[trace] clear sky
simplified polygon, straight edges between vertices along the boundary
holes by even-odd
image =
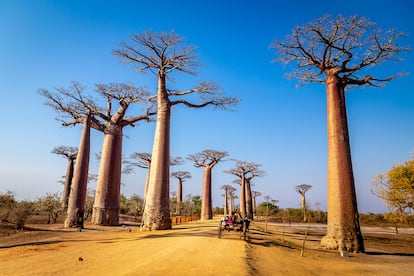
[[[95,83],[132,82],[138,86],[144,85],[155,92],[156,80],[151,74],[143,75],[122,64],[112,53],[121,41],[128,41],[130,36],[145,31],[175,31],[189,43],[198,46],[199,61],[203,64],[197,77],[186,75],[174,75],[175,83],[169,83],[171,88],[188,89],[203,80],[217,81],[228,95],[240,97],[241,102],[234,112],[179,107],[173,110],[171,125],[171,155],[184,157],[208,149],[228,151],[231,158],[261,164],[267,176],[255,179],[253,189],[262,193],[261,202],[265,194],[278,201],[281,207],[300,207],[300,197],[293,187],[305,183],[314,186],[306,195],[312,209],[318,201],[322,209],[326,209],[327,173],[327,141],[325,88],[322,83],[296,88],[296,81],[286,79],[284,75],[289,69],[272,61],[276,56],[270,45],[274,39],[283,39],[295,27],[327,14],[357,15],[367,17],[384,29],[396,28],[408,34],[408,38],[401,44],[414,47],[413,1],[408,0],[376,1],[302,0],[293,1],[245,0],[172,1],[91,1],[77,0],[46,1],[0,0],[0,117],[2,121],[0,140],[0,192],[13,191],[18,199],[32,200],[47,193],[61,192],[64,186],[58,182],[65,173],[67,160],[50,152],[56,145],[78,146],[81,127],[63,128],[55,119],[56,113],[43,104],[45,100],[37,93],[40,88],[68,87],[71,81],[78,81],[92,92]],[[347,107],[354,171],[360,212],[382,212],[386,210],[384,204],[370,193],[370,183],[374,176],[390,169],[392,165],[410,159],[414,144],[413,52],[402,54],[404,61],[397,64],[391,63],[380,65],[376,71],[379,75],[387,73],[412,72],[408,76],[395,80],[382,89],[370,88],[353,89],[347,92]],[[127,156],[134,152],[151,152],[154,124],[143,123],[134,128],[125,128],[123,154]],[[233,167],[233,161],[219,163],[213,170],[213,206],[222,206],[221,186],[232,182],[234,178],[222,171]],[[123,176],[121,191],[124,195],[143,194],[146,170],[137,168],[134,174]],[[189,170],[193,177],[183,184],[183,194],[201,195],[202,170],[187,162],[170,170]],[[99,164],[93,155],[101,150],[102,134],[93,130],[92,139],[91,173],[97,173]],[[176,191],[177,182],[171,179],[171,191]],[[94,190],[96,183],[90,183],[89,188]]]

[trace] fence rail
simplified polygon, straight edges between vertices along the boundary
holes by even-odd
[[[181,216],[171,217],[171,222],[173,225],[183,223],[194,221],[200,220],[200,216],[196,215],[192,215],[194,216]]]

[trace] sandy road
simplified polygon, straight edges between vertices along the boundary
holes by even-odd
[[[243,275],[247,275],[246,252],[246,243],[238,238],[236,234],[225,239],[217,239],[215,224],[204,225],[196,222],[196,224],[188,224],[181,230],[179,226],[172,230],[148,232],[140,232],[132,227],[131,233],[125,230],[116,232],[112,231],[87,230],[80,232],[54,232],[37,240],[28,241],[21,237],[15,239],[15,244],[26,244],[0,249],[0,266],[2,275]],[[6,242],[3,238],[0,242],[0,246],[5,246]],[[9,239],[8,244],[14,243]]]

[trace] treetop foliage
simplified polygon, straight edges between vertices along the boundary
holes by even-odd
[[[372,193],[382,199],[388,207],[391,213],[395,213],[401,217],[410,214],[414,211],[414,159],[400,164],[395,165],[394,167],[384,174],[378,174],[372,182]]]

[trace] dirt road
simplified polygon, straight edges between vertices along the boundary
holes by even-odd
[[[247,275],[247,265],[245,261],[246,251],[246,243],[236,237],[220,240],[216,236],[216,224],[205,225],[195,224],[186,224],[184,228],[176,227],[172,230],[151,232],[139,232],[137,228],[132,228],[130,233],[126,227],[119,230],[103,231],[99,229],[87,229],[81,232],[52,232],[48,235],[43,233],[33,240],[29,237],[31,233],[27,233],[27,237],[20,237],[9,241],[10,246],[13,243],[20,246],[0,249],[0,261],[1,275]],[[3,240],[3,246],[7,246],[6,241]]]
[[[69,231],[55,228],[48,231],[35,231],[23,233],[10,237],[0,237],[0,275],[414,275],[414,248],[407,248],[405,253],[390,252],[395,249],[377,250],[386,240],[374,245],[375,239],[367,243],[368,247],[372,245],[378,248],[370,254],[351,254],[345,258],[339,256],[338,252],[323,251],[318,248],[320,233],[309,234],[303,258],[300,254],[300,230],[291,226],[287,232],[282,243],[279,236],[261,231],[260,224],[254,224],[250,232],[250,240],[246,242],[240,239],[238,233],[230,232],[221,239],[217,239],[216,221],[207,223],[191,223],[175,226],[172,230],[148,232],[140,232],[138,227],[98,227],[89,225],[83,232]],[[413,237],[407,236],[406,242],[412,242]]]

